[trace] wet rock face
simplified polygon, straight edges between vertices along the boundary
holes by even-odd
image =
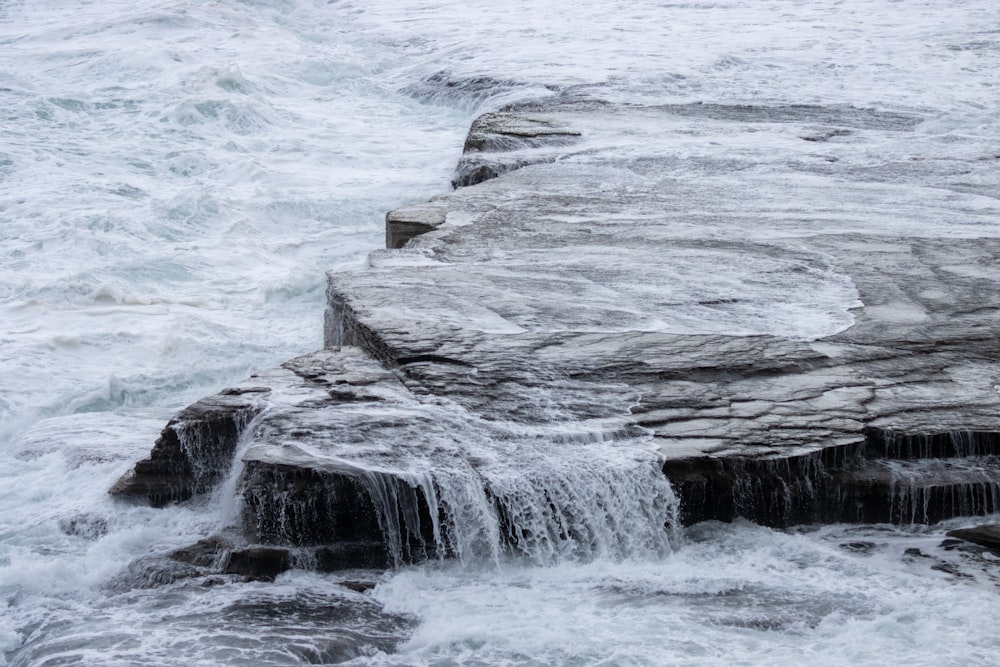
[[[433,200],[448,221],[412,241],[402,253],[373,254],[370,271],[330,275],[327,341],[361,345],[418,390],[447,396],[474,414],[508,416],[526,422],[598,419],[629,414],[632,425],[648,428],[681,495],[685,521],[741,516],[778,526],[802,521],[930,521],[996,510],[1000,310],[999,178],[973,156],[950,155],[913,132],[922,119],[908,115],[841,107],[726,107],[700,104],[647,109],[553,103],[491,115],[477,125],[470,159],[518,164],[519,170]],[[498,129],[495,145],[480,136],[493,127],[548,126],[580,131],[571,145],[515,145]]]
[[[201,400],[178,413],[167,425],[154,445],[149,458],[139,462],[110,489],[111,494],[123,497],[143,499],[154,506],[162,506],[170,502],[185,500],[196,494],[209,490],[231,466],[238,440],[245,427],[261,408],[260,396],[268,392],[269,388],[249,385],[226,389],[218,394]]]
[[[549,118],[539,117],[526,113],[487,113],[477,118],[473,123],[467,136],[462,155],[452,180],[453,187],[458,188],[472,186],[529,165],[554,162],[564,148],[580,140],[581,132]],[[531,156],[524,156],[527,148]]]
[[[989,524],[963,529],[952,530],[947,533],[948,536],[985,547],[994,551],[1000,553],[1000,525]]]
[[[662,549],[663,525],[677,523],[660,467],[680,497],[680,521],[744,518],[775,526],[822,521],[921,522],[1000,511],[1000,308],[999,174],[987,163],[915,131],[921,117],[842,107],[684,105],[648,108],[559,100],[485,116],[473,125],[453,192],[386,215],[386,250],[371,253],[368,269],[329,275],[324,350],[297,359],[185,410],[169,424],[151,456],[113,490],[159,504],[189,496],[219,481],[237,448],[244,535],[253,548],[309,549],[316,567],[378,566],[435,557],[494,557],[513,551],[541,559]]]

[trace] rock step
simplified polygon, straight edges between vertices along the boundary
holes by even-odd
[[[795,459],[765,460],[704,459],[668,462],[664,470],[681,499],[681,519],[687,525],[710,519],[726,521],[740,518],[775,527],[815,523],[872,523],[927,524],[961,516],[979,516],[1000,512],[1000,457],[994,456],[909,459],[855,458],[845,467],[826,467],[816,454]],[[950,440],[945,433],[927,439],[942,441]]]
[[[121,477],[109,491],[113,496],[144,500],[156,508],[172,502],[185,500],[196,494],[209,490],[231,466],[238,441],[246,427],[262,408],[261,397],[271,391],[268,387],[250,386],[226,389],[215,395],[202,399],[181,411],[170,420],[155,443],[149,457],[136,463],[133,469]]]
[[[168,425],[150,456],[112,491],[160,506],[206,490],[229,469],[239,440],[252,424],[241,477],[243,550],[268,547],[295,554],[295,566],[326,570],[355,567],[381,567],[448,555],[447,521],[431,515],[424,487],[407,474],[390,472],[427,448],[415,439],[435,424],[445,432],[454,427],[441,422],[440,406],[418,406],[397,377],[355,347],[309,354],[199,402],[179,413]],[[681,500],[681,521],[686,525],[709,519],[728,521],[740,517],[773,527],[822,522],[930,523],[957,516],[972,516],[1000,512],[1000,454],[996,456],[997,434],[989,431],[910,434],[869,427],[858,441],[783,458],[709,457],[667,460],[663,470]],[[263,550],[242,564],[236,547],[232,572],[264,572],[289,559]],[[357,465],[367,459],[362,450],[382,441],[396,454],[384,472],[376,473]],[[979,453],[977,457],[945,456],[952,453]],[[355,464],[346,464],[355,453],[361,456]],[[503,537],[515,533],[501,526]],[[504,513],[495,507],[502,525]]]
[[[842,520],[866,523],[884,522],[908,524],[929,524],[955,517],[981,516],[1000,512],[1000,459],[994,457],[894,461],[872,461],[855,471],[832,472],[829,488],[831,507],[838,507],[841,514],[849,517]]]
[[[357,560],[355,552],[362,554],[363,558],[383,565],[424,560],[435,555],[435,541],[427,501],[420,489],[397,477],[369,473],[367,480],[362,473],[345,470],[341,472],[249,461],[244,469],[242,488],[243,505],[242,519],[245,536],[262,544],[303,547],[325,547],[318,556],[320,565],[333,563],[338,560],[331,548],[338,553],[348,544],[351,548],[339,558],[348,562]],[[378,511],[374,490],[380,487],[383,491],[381,504],[389,506],[393,516]]]

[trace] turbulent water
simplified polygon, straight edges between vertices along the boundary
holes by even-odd
[[[998,564],[938,548],[944,528],[833,527],[784,533],[742,524],[696,526],[670,554],[533,565],[516,559],[485,563],[436,562],[383,575],[363,572],[336,577],[295,571],[268,585],[224,579],[167,581],[143,560],[221,529],[231,520],[225,496],[160,510],[115,504],[105,491],[151,444],[171,412],[250,373],[321,346],[324,271],[361,265],[368,250],[381,246],[383,211],[446,190],[469,123],[478,111],[569,90],[617,101],[642,103],[841,104],[918,113],[923,146],[946,146],[953,156],[996,156],[1000,139],[1000,8],[994,0],[724,0],[720,2],[558,2],[241,0],[0,0],[0,665],[289,664],[348,661],[364,664],[855,664],[995,664],[1000,641],[995,632]],[[375,589],[357,594],[341,582],[378,579]]]

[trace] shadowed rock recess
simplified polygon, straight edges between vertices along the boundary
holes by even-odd
[[[1000,344],[1000,179],[991,156],[950,153],[950,144],[922,131],[920,116],[847,107],[694,105],[634,107],[558,98],[488,114],[473,123],[452,192],[386,215],[386,250],[372,252],[367,269],[329,274],[325,348],[185,409],[167,426],[151,455],[112,490],[160,505],[202,492],[223,477],[235,455],[245,539],[281,548],[316,567],[379,566],[428,558],[495,559],[512,552],[540,561],[668,551],[675,524],[741,517],[772,526],[814,522],[928,522],[1000,511]]]

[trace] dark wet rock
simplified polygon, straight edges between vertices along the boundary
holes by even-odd
[[[236,601],[219,610],[213,620],[217,627],[243,629],[267,624],[269,631],[263,640],[286,660],[295,664],[341,664],[353,659],[365,662],[364,656],[395,653],[399,643],[412,634],[416,621],[411,618],[385,612],[379,603],[346,591],[333,590],[324,594],[311,594],[307,591],[297,591],[296,596],[280,595],[270,596],[265,592]]]
[[[360,593],[366,592],[372,589],[376,586],[376,582],[364,581],[349,581],[342,581],[340,585],[353,591]]]
[[[305,468],[298,465],[250,459],[244,472],[243,494],[246,505],[244,512],[247,533],[264,542],[299,545],[382,540],[373,501],[359,477],[361,473],[345,467],[341,470]]]
[[[243,430],[260,409],[260,397],[268,392],[260,386],[225,388],[218,394],[201,400],[178,413],[167,425],[154,445],[149,458],[139,462],[109,490],[112,495],[129,498],[142,498],[155,507],[188,499],[194,494],[204,492],[219,480],[232,462],[236,444]]]
[[[169,585],[182,580],[196,578],[205,574],[205,569],[171,559],[164,555],[152,555],[139,558],[129,563],[125,572],[113,579],[107,586],[108,590],[118,593],[136,589],[149,589]]]
[[[858,554],[865,555],[871,555],[877,548],[876,543],[868,541],[859,541],[840,544],[839,546],[847,551]]]
[[[341,542],[318,547],[312,551],[313,563],[308,563],[311,568],[324,572],[334,572],[343,570],[364,569],[383,569],[392,565],[393,561],[384,541],[380,536],[377,541],[359,542]]]
[[[1000,497],[997,493],[1000,479],[1000,460],[991,457],[983,459],[950,459],[887,461],[867,461],[854,470],[831,471],[832,484],[839,496],[847,500],[849,507],[844,509],[854,514],[849,519],[863,523],[882,522],[905,523],[933,523],[950,517],[986,515],[1000,511]]]
[[[931,567],[932,570],[941,572],[962,579],[975,579],[974,575],[963,570],[960,565],[952,563],[937,563]]]
[[[958,529],[947,532],[948,536],[985,547],[995,551],[1000,552],[1000,525],[983,525],[970,528]]]
[[[79,537],[90,540],[95,540],[105,535],[108,530],[108,523],[106,519],[86,514],[77,514],[72,516],[60,519],[58,523],[59,527],[65,534]]]
[[[215,536],[198,541],[192,545],[171,552],[168,557],[172,560],[202,568],[215,568],[223,558],[233,547],[230,541]]]
[[[211,575],[224,574],[234,546],[230,539],[217,535],[200,540],[194,544],[164,553],[144,556],[132,561],[128,566],[126,572],[114,579],[108,587],[115,592],[122,592],[137,588],[154,588],[171,584],[187,579],[205,578],[200,585],[211,586],[225,581]]]
[[[224,572],[228,574],[240,574],[251,580],[272,581],[279,574],[291,568],[293,563],[291,554],[288,549],[272,547],[251,547],[243,549],[235,550],[230,553]]]

